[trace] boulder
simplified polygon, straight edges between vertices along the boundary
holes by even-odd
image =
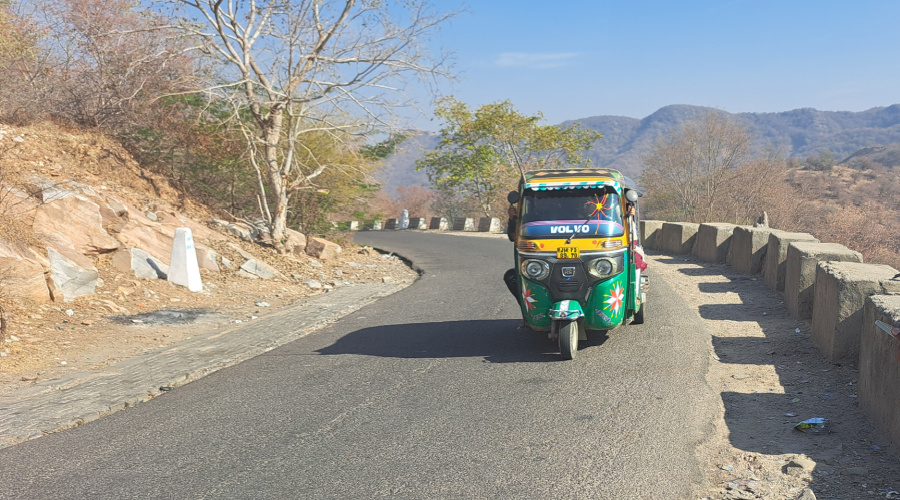
[[[49,179],[38,176],[33,176],[24,182],[24,187],[29,191],[30,195],[44,203],[48,203],[75,195],[76,193],[70,190],[68,186]]]
[[[252,242],[260,235],[258,228],[254,226],[241,222],[237,222],[233,223],[227,223],[223,226],[229,233],[245,241]]]
[[[0,182],[0,213],[3,213],[5,217],[13,217],[21,221],[30,226],[33,220],[33,214],[39,203],[26,192]]]
[[[277,270],[265,263],[255,259],[246,261],[240,268],[239,271],[244,271],[240,275],[246,273],[254,277],[266,279],[270,279],[278,276],[279,274]]]
[[[86,255],[94,255],[111,252],[119,247],[119,242],[103,228],[99,205],[81,195],[73,195],[56,199],[50,202],[40,205],[36,210],[33,225],[34,232],[41,237],[52,235],[65,235],[79,253]]]
[[[0,239],[0,286],[8,296],[22,297],[37,303],[44,303],[49,302],[51,298],[44,273],[44,267],[37,261],[26,257],[22,251],[14,246]]]
[[[48,283],[50,287],[50,292],[54,301],[60,300],[70,302],[79,297],[93,294],[96,288],[99,275],[96,268],[92,265],[88,267],[81,266],[74,262],[52,247],[47,247],[50,272],[50,279]]]
[[[200,244],[196,244],[196,250],[197,258],[200,269],[205,269],[212,272],[219,272],[220,270],[217,262],[218,260],[218,254],[210,248]]]
[[[174,240],[173,233],[168,235],[165,229],[148,221],[148,225],[131,219],[123,228],[117,236],[119,241],[126,247],[131,248],[140,248],[158,260],[168,265],[172,247]]]
[[[285,247],[295,254],[302,254],[305,252],[307,245],[307,239],[305,235],[295,230],[289,228],[285,230]]]
[[[155,279],[166,279],[168,272],[168,266],[148,253],[138,248],[124,248],[116,252],[113,257],[112,262],[113,267],[119,271],[125,273],[132,273],[136,278]]]
[[[310,237],[306,249],[307,254],[315,258],[322,260],[327,260],[334,257],[342,252],[342,248],[337,244],[321,238],[315,237]]]

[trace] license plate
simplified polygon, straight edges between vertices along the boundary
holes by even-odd
[[[575,247],[557,247],[557,259],[578,259],[580,255],[579,252],[579,248]]]

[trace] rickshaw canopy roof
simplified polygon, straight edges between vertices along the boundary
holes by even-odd
[[[572,169],[570,170],[544,170],[527,173],[525,175],[524,189],[538,191],[580,189],[590,189],[605,186],[611,186],[617,193],[621,194],[623,188],[636,189],[634,183],[618,171],[610,169]]]

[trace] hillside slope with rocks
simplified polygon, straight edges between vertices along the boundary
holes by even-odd
[[[98,134],[68,131],[51,124],[28,127],[0,126],[0,305],[4,311],[5,338],[0,339],[0,395],[68,371],[97,369],[149,349],[175,342],[222,323],[251,321],[271,311],[337,287],[370,282],[411,282],[417,275],[395,256],[382,255],[370,248],[344,247],[336,242],[292,232],[288,244],[291,252],[279,255],[266,241],[266,231],[245,222],[228,220],[224,214],[214,214],[136,163],[118,143]],[[175,232],[180,226],[192,230],[204,289],[195,293],[166,280]]]

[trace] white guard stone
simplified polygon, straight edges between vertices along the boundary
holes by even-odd
[[[178,285],[184,286],[193,292],[197,292],[202,291],[202,283],[196,251],[191,230],[188,228],[176,228],[175,233],[168,275],[168,281]]]

